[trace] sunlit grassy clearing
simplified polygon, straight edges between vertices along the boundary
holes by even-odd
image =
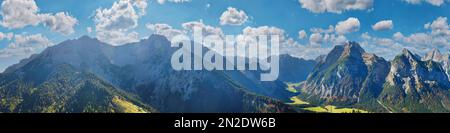
[[[292,103],[288,103],[288,104],[293,105],[300,105],[309,104],[309,102],[303,101],[298,97],[296,96],[292,97],[289,99],[293,102]]]
[[[319,113],[325,113],[329,111],[324,108],[319,106],[315,106],[317,107],[310,107],[304,108],[302,109],[306,110]]]
[[[286,89],[291,92],[293,93],[297,93],[300,92],[296,89],[295,88],[300,86],[302,84],[300,83],[286,83],[286,84],[288,87]]]
[[[115,105],[119,108],[121,112],[126,113],[148,113],[145,110],[140,107],[137,106],[130,102],[123,100],[120,98],[116,96],[115,96],[112,100]]]
[[[306,110],[320,113],[369,113],[369,112],[364,110],[353,108],[337,108],[336,106],[330,105],[326,105],[325,107],[318,106],[312,107],[308,107],[302,109]],[[290,82],[286,83],[287,87],[286,90],[293,93],[299,93],[299,91],[295,88],[299,88],[300,87],[302,83],[288,83]],[[295,96],[290,98],[290,99],[292,102],[286,104],[293,105],[308,105],[311,103],[301,100],[298,96]]]
[[[369,113],[369,112],[364,110],[352,108],[337,108],[336,106],[328,105],[324,107],[316,106],[318,107],[313,107],[303,108],[306,110],[315,112],[324,113],[324,112],[331,113]]]

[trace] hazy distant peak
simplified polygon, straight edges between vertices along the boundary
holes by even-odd
[[[442,55],[440,51],[436,48],[434,48],[425,55],[422,60],[431,60],[439,62],[443,60],[444,59],[444,55]]]

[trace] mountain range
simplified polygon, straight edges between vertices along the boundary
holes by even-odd
[[[386,60],[373,54],[367,53],[355,42],[350,42],[344,45],[338,45],[334,47],[328,55],[317,64],[304,83],[302,83],[300,97],[308,101],[318,104],[328,104],[353,107],[361,108],[375,112],[450,112],[450,104],[449,95],[450,84],[444,66],[445,60],[441,63],[431,60],[423,60],[417,55],[405,49],[391,61]],[[443,56],[431,56],[436,58]]]
[[[78,39],[65,41],[58,45],[48,48],[38,55],[34,55],[8,68],[1,74],[0,83],[0,94],[2,98],[1,111],[3,112],[114,112],[107,108],[91,111],[92,106],[98,107],[102,106],[109,107],[113,101],[110,97],[120,97],[123,101],[127,101],[140,108],[162,112],[289,112],[294,110],[281,101],[270,97],[276,97],[277,89],[284,92],[284,85],[266,89],[271,91],[262,91],[254,92],[250,90],[265,90],[258,88],[246,88],[258,83],[250,83],[254,81],[241,73],[234,73],[222,71],[174,71],[170,65],[170,57],[176,49],[171,47],[169,42],[164,36],[152,35],[148,39],[144,39],[139,42],[116,47],[101,42],[96,39],[85,36]],[[82,85],[102,90],[109,89],[106,94],[98,92],[88,92],[92,89],[73,89]],[[79,99],[77,93],[92,95],[87,99]],[[231,78],[238,77],[246,80],[246,84],[242,84]],[[77,105],[78,110],[66,110],[74,106],[72,102],[83,102]],[[94,81],[98,86],[89,85],[83,80]],[[30,106],[24,106],[32,102],[42,102],[42,104]],[[28,99],[28,95],[37,95],[38,100]],[[51,108],[51,110],[36,110],[35,108]],[[109,93],[111,91],[123,92],[123,94]],[[92,75],[88,79],[82,75]],[[41,91],[45,94],[51,97],[40,95]],[[135,103],[125,98],[134,99]],[[61,74],[61,78],[53,76]],[[101,98],[104,94],[109,98]],[[58,69],[62,66],[67,69]]]
[[[449,58],[448,54],[443,55],[436,49],[422,58],[405,49],[391,61],[387,61],[383,58],[371,53],[367,53],[355,42],[350,42],[344,45],[337,45],[326,55],[321,56],[314,60],[306,60],[288,55],[280,55],[280,74],[278,80],[267,82],[263,82],[259,80],[260,71],[208,71],[204,70],[190,71],[176,71],[171,68],[170,61],[171,55],[178,49],[170,47],[170,41],[163,36],[154,35],[135,43],[126,44],[121,46],[112,46],[96,39],[85,36],[72,40],[62,42],[7,68],[0,76],[0,112],[132,112],[136,113],[153,112],[310,112],[287,103],[292,96],[297,96],[303,100],[318,105],[335,105],[341,107],[354,107],[376,112],[450,112]],[[288,92],[288,83],[301,83],[298,87],[299,93]]]

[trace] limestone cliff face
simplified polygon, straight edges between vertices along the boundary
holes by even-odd
[[[307,94],[320,99],[320,101],[331,103],[341,103],[352,104],[363,101],[366,99],[376,98],[381,91],[385,76],[387,75],[389,68],[389,63],[383,59],[373,54],[367,53],[355,42],[349,42],[348,44],[336,46],[326,57],[321,60],[311,74],[310,74],[303,87],[303,92]]]
[[[432,60],[441,64],[446,73],[450,80],[450,55],[449,53],[445,54],[441,54],[441,52],[437,49],[433,49],[433,50],[427,53],[422,59],[423,61]]]
[[[380,101],[389,106],[391,106],[391,110],[398,112],[445,112],[449,111],[449,104],[450,106],[449,95],[450,83],[446,74],[440,64],[431,60],[421,61],[419,57],[404,49],[401,55],[398,55],[391,63],[391,68],[388,75],[382,92],[379,98]]]

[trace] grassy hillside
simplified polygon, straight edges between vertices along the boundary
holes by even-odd
[[[0,95],[1,99],[0,106],[0,112],[40,112],[44,113],[67,112],[143,112],[155,112],[156,110],[146,105],[139,102],[126,93],[114,87],[99,79],[94,75],[77,70],[68,65],[61,65],[52,70],[44,69],[49,73],[41,73],[42,78],[34,80],[24,80],[27,78],[17,73],[11,73],[7,75],[3,75],[1,82],[4,82],[0,87]],[[29,71],[24,69],[20,71]]]

